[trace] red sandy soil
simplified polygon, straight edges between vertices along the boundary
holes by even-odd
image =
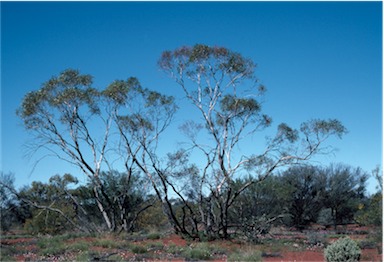
[[[311,250],[300,251],[282,250],[278,252],[278,256],[270,257],[263,257],[263,261],[268,262],[276,261],[280,262],[308,262],[313,261],[320,262],[324,262],[323,249],[321,248],[316,248]],[[17,239],[3,239],[0,241],[1,245],[10,245],[15,246],[17,250],[23,250],[24,254],[13,257],[18,261],[35,261],[39,259],[39,257],[36,253],[38,249],[35,238],[19,238]],[[183,239],[178,235],[172,234],[157,240],[152,240],[136,241],[138,245],[154,242],[162,242],[164,246],[175,245],[181,247],[187,246],[187,241]],[[367,261],[378,262],[383,261],[382,255],[378,254],[378,250],[376,248],[370,249],[367,248],[362,250],[361,262],[369,262]],[[115,250],[99,247],[92,247],[90,250],[108,253],[117,252],[120,257],[125,260],[135,260],[136,255],[127,250]],[[228,241],[214,241],[213,243],[221,246],[228,250],[235,250],[242,245]],[[83,238],[78,238],[71,240],[67,240],[68,243],[72,243],[76,241],[87,241],[91,242],[96,239],[88,236]],[[182,258],[169,256],[167,261],[179,262],[184,261]],[[217,256],[213,261],[217,262],[226,261],[226,255]],[[279,238],[292,237],[299,239],[301,236],[299,232],[297,235],[283,236],[278,236]],[[360,238],[367,237],[367,235],[354,234],[351,237],[355,239]],[[146,259],[146,261],[161,261],[157,259]],[[165,251],[159,250],[159,254]],[[360,228],[358,230],[364,230],[366,229]],[[334,242],[332,238],[330,242]]]
[[[187,244],[186,240],[182,239],[180,236],[173,234],[169,236],[161,239],[162,243],[166,246],[170,246],[168,245],[173,244],[177,246],[186,246]]]

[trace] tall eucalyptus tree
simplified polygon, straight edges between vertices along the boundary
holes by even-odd
[[[45,150],[46,154],[57,158],[80,168],[93,184],[93,194],[106,226],[109,230],[117,230],[116,226],[112,219],[113,211],[111,207],[115,201],[112,196],[108,195],[100,178],[101,172],[105,170],[112,174],[114,169],[123,167],[127,178],[126,187],[133,176],[139,173],[133,169],[137,162],[137,154],[144,153],[142,144],[147,145],[156,143],[160,135],[168,125],[176,109],[172,97],[168,97],[142,87],[137,79],[132,77],[123,81],[115,81],[102,91],[93,87],[92,76],[80,74],[78,70],[68,69],[44,83],[40,89],[26,94],[17,113],[22,119],[26,128],[33,136],[33,141],[30,145],[33,151]],[[121,226],[127,228],[125,212],[121,217]],[[136,147],[127,148],[128,142],[132,141]],[[132,132],[124,133],[127,126]],[[145,129],[144,133],[138,132]]]
[[[272,122],[272,118],[262,112],[262,99],[266,89],[257,79],[255,73],[256,64],[251,60],[244,57],[240,54],[223,47],[212,47],[205,45],[198,44],[192,47],[185,46],[172,51],[163,52],[158,64],[178,85],[183,91],[186,97],[200,114],[200,118],[187,121],[183,127],[195,153],[199,152],[205,161],[199,165],[199,170],[194,169],[190,174],[190,181],[195,181],[194,190],[198,205],[196,209],[191,208],[191,203],[181,196],[187,192],[183,187],[177,192],[187,212],[176,222],[183,225],[188,219],[194,224],[189,231],[190,234],[201,235],[198,231],[203,231],[206,236],[213,237],[228,238],[230,226],[228,216],[235,199],[249,186],[268,177],[276,168],[293,164],[310,159],[314,155],[325,150],[322,145],[329,137],[334,135],[340,137],[346,132],[345,127],[337,120],[311,120],[302,124],[299,131],[283,123],[279,124],[275,135],[266,141],[265,146],[261,143],[250,144],[246,137],[254,137],[259,132],[270,126]],[[234,180],[237,176],[252,173],[254,178],[245,183],[240,187],[234,187]],[[253,150],[254,154],[246,153],[243,147]],[[203,140],[198,139],[199,132],[203,132]]]

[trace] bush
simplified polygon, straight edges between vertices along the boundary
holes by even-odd
[[[323,246],[327,244],[326,238],[324,234],[322,234],[314,232],[311,232],[307,234],[307,242],[309,246]]]
[[[75,242],[67,246],[66,250],[78,252],[79,251],[88,251],[89,248],[91,244],[87,242],[83,241],[77,241],[79,242]]]
[[[358,244],[361,249],[371,249],[376,248],[376,244],[377,246],[376,242],[368,239],[366,240],[361,240]]]
[[[359,261],[360,259],[361,254],[361,250],[355,241],[354,241],[348,237],[346,237],[338,240],[326,248],[324,252],[324,255],[327,262],[352,262]]]
[[[254,251],[244,252],[239,253],[241,252],[232,253],[227,259],[229,261],[254,261],[252,262],[262,261],[262,253],[258,250],[252,250]]]
[[[210,260],[211,258],[211,251],[207,243],[198,243],[197,245],[184,251],[183,254],[185,258],[189,261],[193,261],[198,260],[196,261],[206,260]]]
[[[317,219],[317,223],[324,226],[329,226],[333,224],[333,221],[332,212],[330,208],[325,208],[320,211]]]
[[[151,233],[147,235],[147,238],[151,240],[156,240],[161,238],[161,235],[158,233]]]
[[[134,245],[131,247],[131,251],[136,254],[143,254],[148,252],[147,247],[146,247],[139,245]]]

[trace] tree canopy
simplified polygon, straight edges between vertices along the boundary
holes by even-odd
[[[195,239],[208,238],[229,238],[230,227],[241,227],[245,225],[231,223],[231,216],[236,200],[245,193],[250,186],[262,182],[281,167],[286,167],[306,161],[319,153],[327,153],[328,147],[324,145],[331,136],[340,138],[348,131],[338,119],[315,119],[303,122],[297,130],[284,122],[278,125],[274,135],[259,143],[246,145],[254,153],[246,153],[242,148],[244,141],[271,126],[272,118],[263,112],[263,97],[267,88],[260,83],[255,73],[256,65],[252,60],[224,47],[215,47],[199,44],[192,47],[186,46],[163,52],[158,63],[159,67],[171,77],[200,116],[194,119],[187,119],[181,128],[186,135],[190,146],[178,148],[164,155],[158,154],[159,139],[172,122],[178,108],[173,97],[142,87],[138,79],[131,77],[126,80],[116,80],[102,90],[93,87],[92,76],[68,69],[44,83],[41,88],[25,95],[18,113],[26,128],[34,137],[33,150],[44,150],[55,157],[80,168],[92,187],[92,197],[107,228],[112,230],[133,228],[128,223],[152,204],[146,203],[137,208],[135,202],[145,202],[146,197],[139,198],[135,189],[137,181],[149,187],[161,204],[163,210],[176,232]],[[74,181],[56,177],[50,182],[61,188]],[[245,177],[247,181],[239,183],[236,179]],[[204,160],[197,163],[192,155]],[[198,133],[205,138],[200,139]]]

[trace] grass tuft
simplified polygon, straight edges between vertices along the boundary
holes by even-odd
[[[131,251],[136,254],[143,254],[148,252],[147,247],[146,247],[139,245],[132,245],[131,247]]]
[[[252,251],[237,252],[233,253],[228,256],[227,261],[246,261],[244,262],[251,261],[256,262],[260,261],[261,262],[262,260],[262,253],[258,250],[250,250]]]

